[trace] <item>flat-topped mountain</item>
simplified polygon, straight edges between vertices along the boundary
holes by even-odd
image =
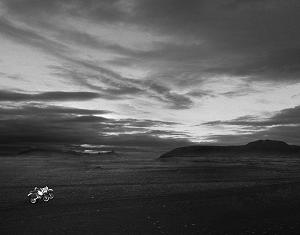
[[[287,149],[291,147],[291,145],[289,145],[286,143],[282,141],[268,140],[259,140],[251,142],[245,145],[248,147],[253,148],[271,149],[276,149],[280,148]]]
[[[270,140],[256,140],[258,141],[251,142],[245,145],[231,146],[219,146],[201,145],[189,146],[177,148],[166,153],[160,156],[160,158],[181,157],[198,157],[215,154],[218,155],[232,155],[230,156],[241,154],[277,154],[300,155],[300,146],[290,145],[282,141]]]

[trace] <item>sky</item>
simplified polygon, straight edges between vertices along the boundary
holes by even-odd
[[[243,144],[258,139],[269,139],[282,140],[292,144],[300,144],[300,6],[298,0],[68,0],[0,0],[0,142],[7,144],[36,144],[40,143],[63,144],[90,144],[154,148],[159,147],[175,147],[198,143],[219,144]]]

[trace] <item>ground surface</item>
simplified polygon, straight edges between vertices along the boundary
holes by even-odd
[[[279,156],[272,158],[266,157],[250,158],[244,157],[212,158],[214,157],[183,160],[177,159],[161,161],[155,159],[125,158],[104,159],[98,156],[82,156],[55,154],[33,154],[0,157],[0,234],[146,234],[300,234],[300,158]],[[55,190],[55,198],[47,203],[29,204],[26,200],[26,193],[35,186],[44,186],[45,184]]]

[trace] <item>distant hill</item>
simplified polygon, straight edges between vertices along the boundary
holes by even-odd
[[[288,145],[288,144],[282,141],[268,140],[256,140],[258,141],[251,142],[247,144],[246,145],[247,148],[251,148],[270,149],[288,149],[296,147],[294,146]]]
[[[16,156],[17,155],[21,155],[25,156],[38,155],[44,156],[57,155],[77,155],[79,154],[74,151],[66,150],[65,150],[50,148],[27,148],[17,152]]]
[[[166,153],[160,156],[160,158],[185,157],[198,157],[210,155],[224,155],[229,156],[227,155],[233,156],[241,154],[256,154],[254,155],[261,154],[266,155],[277,154],[300,155],[300,146],[290,145],[282,141],[270,140],[256,140],[258,141],[251,142],[245,145],[233,146],[207,146],[203,145],[189,146],[177,148]]]
[[[120,155],[113,150],[107,151],[86,150],[82,149],[77,150],[71,149],[62,149],[44,148],[29,148],[20,151],[16,154],[19,155],[57,155],[61,154],[66,155],[79,155],[94,156],[98,156],[102,158],[105,157],[120,157]]]

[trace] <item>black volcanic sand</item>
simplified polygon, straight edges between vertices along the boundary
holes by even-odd
[[[300,158],[280,156],[251,158],[242,156],[230,157],[213,157],[205,158],[157,160],[153,159],[146,159],[115,158],[110,160],[101,156],[84,156],[61,154],[32,153],[27,155],[0,157],[0,234],[132,234],[247,234],[300,234]],[[35,186],[43,186],[47,185],[55,190],[55,198],[47,203],[29,204],[26,200],[26,193]]]

